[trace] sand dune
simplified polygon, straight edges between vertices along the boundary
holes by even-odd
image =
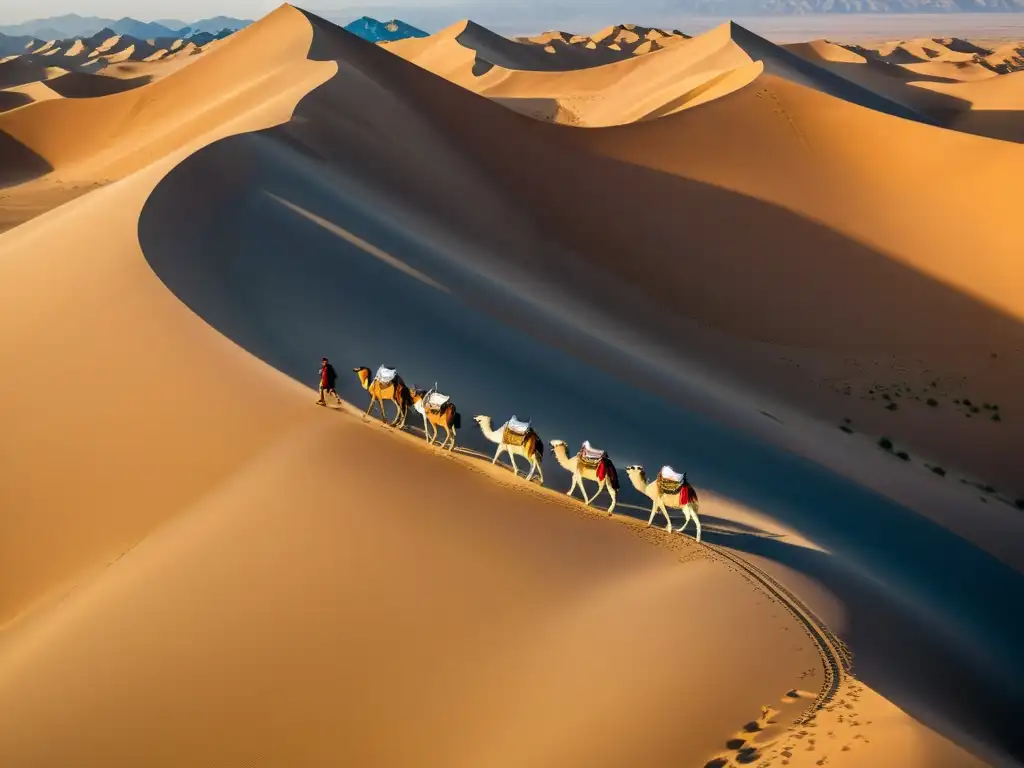
[[[861,86],[859,79],[838,76],[828,67],[822,67],[735,24],[727,23],[693,39],[674,38],[679,42],[655,57],[608,63],[590,56],[586,69],[563,73],[561,65],[544,67],[537,60],[536,48],[519,45],[509,54],[510,41],[497,45],[474,25],[466,27],[472,35],[454,28],[430,37],[384,44],[388,50],[468,89],[497,100],[514,110],[542,120],[592,127],[614,125],[662,116],[723,95],[749,83],[763,70],[855,103],[909,119],[930,122],[932,118],[910,106],[907,100],[894,99],[882,89]],[[607,40],[613,33],[607,29],[593,37]],[[548,44],[562,40],[558,36],[539,38]]]
[[[572,72],[545,72],[516,70],[494,67],[482,75],[472,74],[473,58],[454,40],[421,38],[418,45],[401,48],[392,43],[384,46],[418,65],[519,112],[544,120],[586,126],[604,126],[655,118],[721,95],[749,83],[762,71],[732,40],[723,28],[654,54]]]
[[[553,32],[530,38],[511,41],[471,21],[463,20],[427,38],[409,38],[380,44],[393,52],[446,77],[456,73],[461,83],[468,84],[469,78],[484,75],[494,68],[501,71],[566,72],[604,65],[663,49],[685,40],[683,34],[625,26],[610,27],[592,36],[571,35],[567,33]],[[656,40],[657,47],[650,45]]]
[[[920,87],[965,105],[951,121],[950,126],[957,130],[1024,144],[1024,72],[1019,71],[977,82],[957,83],[927,82],[921,83]]]
[[[1018,146],[898,118],[895,102],[734,26],[585,71],[526,71],[497,63],[472,76],[482,55],[560,58],[572,37],[516,44],[470,26],[387,52],[287,5],[163,78],[117,94],[33,103],[0,114],[4,207],[63,184],[104,185],[0,234],[0,302],[14,322],[0,323],[0,401],[6,405],[0,537],[0,645],[0,762],[33,765],[294,761],[398,765],[725,765],[782,758],[790,765],[1003,765],[1021,756],[1008,712],[1021,707],[1020,618],[1004,609],[1024,595],[1024,518],[991,495],[955,481],[959,472],[1019,494],[1022,296],[1010,196],[1000,196],[1022,162]],[[312,406],[308,368],[324,353],[345,367],[390,358],[412,382],[441,376],[465,413],[461,445],[486,451],[471,413],[530,415],[546,437],[606,444],[620,463],[676,461],[704,488],[705,544],[628,524],[648,511],[634,492],[612,524],[563,499],[569,475],[547,458],[543,490],[466,455],[441,456],[410,436]],[[613,127],[573,130],[518,115],[495,101],[553,98],[561,106],[597,93],[587,118]],[[56,359],[74,378],[74,397],[55,397],[43,363]],[[957,410],[966,396],[1001,408],[1002,422]],[[873,445],[885,433],[913,451],[905,463]],[[829,626],[851,645],[863,683],[847,675],[848,654]],[[346,373],[340,389],[361,408],[366,396]],[[893,412],[868,392],[906,392]],[[939,409],[914,400],[934,380]],[[470,76],[492,84],[474,94],[455,83]],[[921,466],[922,457],[950,468],[945,480]],[[795,725],[806,705],[817,706],[814,725]],[[626,28],[601,37],[632,44]]]

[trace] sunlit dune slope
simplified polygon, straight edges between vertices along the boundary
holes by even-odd
[[[619,527],[578,518],[561,505],[502,488],[497,470],[485,476],[392,438],[334,414],[323,414],[320,423],[279,442],[93,578],[77,586],[59,607],[16,630],[0,647],[0,701],[11,714],[0,727],[0,755],[10,761],[52,767],[72,762],[121,763],[143,754],[148,765],[165,766],[201,758],[224,764],[241,760],[321,762],[342,759],[364,764],[455,765],[617,766],[638,759],[650,765],[705,762],[732,731],[796,683],[818,658],[787,617],[735,573],[702,558],[680,565],[672,555],[628,538]],[[392,469],[398,465],[410,491],[394,490]],[[682,649],[701,664],[674,663]],[[57,742],[34,736],[55,729],[63,734]],[[188,400],[179,400],[174,411],[189,417]],[[405,721],[402,739],[394,739],[395,721]],[[697,730],[679,729],[680,717]]]
[[[598,67],[592,67],[570,72],[548,72],[513,70],[495,66],[480,75],[472,72],[473,58],[454,40],[424,38],[404,48],[391,44],[383,46],[418,65],[519,112],[547,121],[589,126],[611,125],[658,117],[718,96],[749,83],[760,73],[761,67],[732,42],[725,28],[718,29],[664,50]]]
[[[244,117],[247,110],[261,103],[260,91],[290,77],[289,67],[304,54],[302,43],[289,36],[275,37],[267,32],[256,47],[244,37],[233,39],[231,53],[224,55],[226,48],[216,47],[196,62],[174,73],[173,79],[162,79],[147,86],[99,99],[68,99],[42,103],[0,116],[0,129],[68,178],[122,177],[233,119]],[[106,139],[117,126],[119,141],[112,144]]]
[[[457,27],[430,37],[384,44],[388,50],[474,92],[499,100],[507,107],[542,120],[592,127],[618,124],[657,117],[719,97],[747,84],[763,70],[843,99],[901,117],[928,122],[932,119],[879,90],[861,86],[856,79],[846,78],[770,42],[731,22],[668,48],[644,56],[594,67],[592,58],[585,69],[569,73],[552,65],[543,70],[528,56],[497,56],[495,61],[485,59],[489,50],[513,46],[539,56],[532,47],[506,41],[500,45],[492,42],[499,37],[467,21],[473,35],[466,39]],[[476,43],[484,37],[493,43],[487,48]]]
[[[187,311],[156,281],[140,255],[132,205],[139,211],[149,190],[169,167],[209,139],[287,120],[296,101],[335,71],[335,63],[307,61],[312,30],[292,10],[270,16],[254,31],[244,30],[214,56],[154,85],[103,98],[45,102],[4,114],[4,130],[22,129],[21,138],[63,174],[126,172],[148,166],[147,175],[132,177],[136,196],[124,199],[116,186],[96,191],[4,234],[3,306],[18,323],[0,323],[0,344],[4,369],[29,371],[43,357],[57,359],[76,374],[75,396],[58,406],[31,378],[0,377],[0,400],[24,405],[20,422],[8,419],[3,450],[5,506],[2,561],[20,576],[0,583],[0,608],[5,619],[88,565],[116,553],[198,496],[291,424],[308,398],[294,399],[297,385],[278,374],[257,374],[262,364],[222,339]],[[56,231],[75,248],[49,248]],[[246,381],[242,394],[220,384],[234,379]],[[57,446],[45,439],[51,425],[63,434]],[[185,416],[167,406],[171,401],[187,403]],[[120,138],[112,147],[105,137],[117,126]],[[147,384],[139,387],[137,373],[145,369]],[[218,424],[205,438],[204,423]],[[151,166],[159,158],[171,165]],[[68,313],[63,322],[52,313]]]

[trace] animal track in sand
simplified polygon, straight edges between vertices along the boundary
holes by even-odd
[[[778,724],[777,717],[780,711],[766,705],[761,708],[760,718],[749,722],[724,745],[731,751],[727,754],[717,755],[705,764],[704,768],[723,768],[727,766],[752,764],[763,756],[765,749],[774,745],[778,740],[765,732]]]

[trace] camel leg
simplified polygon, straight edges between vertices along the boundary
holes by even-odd
[[[700,543],[701,540],[701,527],[698,515],[697,515],[696,511],[693,511],[691,505],[687,504],[686,509],[687,521],[688,523],[691,516],[691,514],[696,528],[696,533],[695,540]]]
[[[590,506],[591,502],[595,499],[600,489],[600,485],[598,488],[598,491],[592,496],[588,498],[585,489],[585,485],[583,481],[584,480],[582,476],[580,476],[580,486],[585,502],[585,506]]]
[[[498,458],[503,450],[505,450],[505,446],[499,443],[498,447],[494,456],[492,460],[492,464],[496,464]]]
[[[572,481],[570,489],[566,493],[567,496],[571,497],[577,485],[577,477],[574,472],[572,476]]]
[[[609,495],[611,499],[611,503],[608,509],[608,515],[611,516],[617,502],[617,493],[613,487],[608,483],[606,481],[606,486],[608,490]]]
[[[456,431],[453,426],[449,426],[448,428],[451,439],[449,449],[451,452],[454,448],[456,443]]]
[[[652,503],[651,511],[647,525],[649,528],[653,523],[653,522],[658,510],[658,501],[656,498]]]
[[[508,453],[509,459],[515,473],[518,477],[518,467],[515,461],[515,453],[509,448]]]
[[[686,505],[680,508],[684,516],[684,523],[675,531],[681,533],[685,529],[690,522],[691,516],[689,505]]]
[[[671,520],[669,515],[668,510],[663,500],[661,500],[660,503],[661,509],[666,518],[666,526],[665,530],[672,533],[672,527]]]
[[[528,458],[531,463],[531,467],[530,471],[526,477],[527,481],[530,481],[535,473],[537,473],[542,485],[544,481],[543,473],[539,463],[536,458],[536,453]],[[581,482],[581,492],[585,494],[585,490],[583,490]]]
[[[370,402],[365,414],[365,416],[369,416],[373,407],[375,402],[375,398],[371,395]]]

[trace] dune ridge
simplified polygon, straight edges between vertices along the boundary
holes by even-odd
[[[29,183],[8,187],[14,197],[55,177],[106,185],[3,233],[0,400],[9,405],[1,560],[18,579],[3,581],[0,696],[16,714],[0,727],[0,755],[41,765],[121,761],[145,753],[150,765],[216,754],[221,760],[294,759],[504,765],[728,764],[752,757],[789,759],[796,768],[827,757],[830,764],[1002,765],[1017,747],[997,716],[1018,701],[1015,620],[996,609],[1020,594],[1020,518],[856,440],[826,423],[838,410],[854,413],[858,431],[893,422],[891,410],[820,389],[819,376],[849,376],[851,353],[971,373],[970,383],[1014,417],[1020,311],[1004,261],[1013,237],[993,224],[1005,209],[926,193],[919,212],[944,213],[942,228],[908,207],[892,222],[899,180],[923,176],[936,152],[963,164],[945,170],[952,183],[996,184],[1017,148],[873,110],[771,72],[728,38],[700,38],[578,73],[509,73],[582,79],[613,67],[692,67],[693,85],[618,125],[578,131],[525,118],[286,5],[200,59],[152,83],[100,98],[60,98],[0,113],[0,128]],[[368,328],[345,336],[346,358],[393,354],[410,377],[438,370],[417,329],[427,317],[447,344],[446,374],[468,412],[528,407],[547,439],[600,433],[621,461],[678,455],[680,435],[694,436],[684,461],[710,490],[707,547],[659,532],[637,532],[660,549],[623,544],[622,529],[570,514],[558,491],[534,489],[465,455],[450,460],[423,448],[423,439],[360,424],[346,405],[339,414],[314,409],[304,381],[311,360],[337,347],[339,329]],[[1017,432],[943,412],[943,422],[905,401],[898,434],[948,464],[1013,483]],[[823,661],[791,609],[806,600],[842,637],[848,631],[868,683],[847,677],[823,686]],[[80,381],[74,402],[40,388],[33,360],[58,356]],[[986,337],[1002,358],[988,369],[968,354],[943,359],[935,328],[965,344]],[[725,567],[729,549],[796,584],[805,600]],[[813,750],[797,722],[807,689],[832,691],[818,712]],[[688,359],[665,362],[655,343],[668,335]],[[969,241],[980,254],[965,272],[954,257]],[[857,293],[883,285],[865,321]],[[53,243],[103,242],[86,257]],[[197,725],[217,717],[225,728],[215,742]],[[844,188],[850,208],[830,204],[823,190]],[[56,124],[94,125],[69,141]],[[395,716],[412,723],[403,740],[393,739]],[[548,465],[548,485],[559,489],[568,476]],[[450,289],[407,280],[410,269]],[[842,133],[892,154],[873,156]],[[772,359],[797,355],[811,372]],[[390,259],[380,260],[356,245],[367,241]],[[906,662],[932,658],[944,674]],[[821,293],[790,291],[787,276]],[[414,491],[393,487],[396,466]],[[739,71],[750,79],[714,89]],[[346,397],[365,397],[348,378]]]

